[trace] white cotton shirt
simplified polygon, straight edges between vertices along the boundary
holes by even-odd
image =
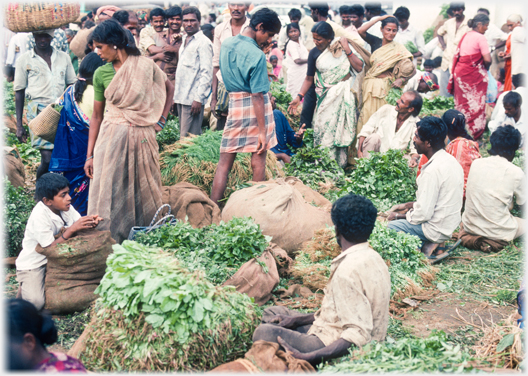
[[[462,219],[465,230],[470,233],[496,240],[510,241],[514,239],[518,229],[519,224],[509,210],[515,196],[518,205],[524,205],[526,201],[524,190],[526,179],[523,170],[499,155],[473,161],[467,180],[465,209]]]
[[[516,26],[513,30],[511,34],[511,74],[514,75],[521,73],[524,73],[524,66],[525,50],[524,52],[525,44],[525,39],[526,39],[524,27],[520,26]]]
[[[29,37],[30,33],[18,33],[10,40],[8,50],[7,52],[6,65],[10,65],[14,66],[18,57],[27,51],[26,45]]]
[[[55,240],[54,236],[58,234],[62,227],[69,227],[81,217],[73,206],[66,212],[61,212],[61,216],[58,216],[41,201],[39,201],[34,208],[28,220],[22,244],[22,250],[16,260],[16,270],[28,270],[35,269],[47,263],[47,260],[45,256],[36,252],[37,244],[44,248],[52,244]]]
[[[413,43],[422,54],[425,54],[425,46],[423,34],[421,31],[415,28],[410,24],[405,30],[399,29],[394,40],[395,41],[403,45],[410,41]]]
[[[488,28],[484,34],[486,38],[488,45],[490,49],[494,48],[499,41],[506,41],[508,35],[504,32],[497,26],[495,24],[489,23]]]
[[[469,17],[466,15],[464,19],[458,29],[456,29],[456,18],[449,19],[438,29],[437,34],[439,36],[443,36],[446,47],[444,51],[442,56],[443,56],[441,68],[444,71],[451,69],[454,56],[458,45],[463,36],[469,31],[471,30],[467,24]]]
[[[422,166],[420,175],[417,179],[418,188],[415,202],[412,209],[406,215],[406,219],[413,225],[422,224],[422,229],[426,238],[433,243],[440,243],[450,239],[452,234],[461,222],[461,211],[463,202],[464,174],[462,167],[454,157],[442,149],[435,153],[429,161]]]
[[[416,124],[420,119],[412,115],[405,121],[397,132],[395,132],[398,113],[393,105],[386,104],[373,114],[362,128],[357,138],[362,137],[367,137],[374,133],[378,134],[381,139],[381,143],[380,152],[386,152],[390,149],[394,149],[405,150],[409,145],[411,154],[416,153],[412,139],[416,130]]]
[[[515,118],[509,117],[504,113],[488,123],[488,127],[491,134],[496,131],[498,127],[508,125],[510,125],[519,130],[522,136],[520,148],[524,145],[524,141],[526,132],[528,126],[526,117],[524,113],[521,108],[521,115],[518,122],[515,122]]]
[[[503,102],[504,96],[510,91],[508,91],[501,93],[497,100],[491,116],[490,120],[495,120],[505,114],[504,105],[503,107]],[[521,96],[523,104],[524,103],[528,103],[528,88],[523,87],[519,87],[511,91],[518,92]]]

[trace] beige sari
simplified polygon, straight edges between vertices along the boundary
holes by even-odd
[[[362,87],[363,101],[361,113],[358,122],[357,132],[359,133],[362,127],[377,110],[387,103],[385,98],[390,90],[392,82],[400,78],[403,80],[402,88],[410,78],[415,74],[416,70],[413,64],[413,56],[402,44],[395,42],[391,42],[379,48],[372,54],[370,59],[371,67],[366,74]],[[377,78],[384,72],[392,70],[388,76],[383,78]]]
[[[88,215],[98,214],[105,220],[97,227],[102,230],[110,230],[114,239],[119,243],[128,237],[131,227],[148,225],[156,211],[162,204],[161,179],[158,148],[154,126],[161,117],[166,98],[165,82],[167,77],[153,61],[145,57],[129,56],[105,91],[106,111],[94,149],[94,177],[91,183],[88,204]]]

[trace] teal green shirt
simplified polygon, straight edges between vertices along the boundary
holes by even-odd
[[[265,55],[259,47],[254,39],[239,34],[239,35],[228,38],[222,42],[220,53],[220,70],[227,92],[267,93],[270,89],[270,85],[268,77],[267,64]]]
[[[104,92],[109,85],[116,73],[113,67],[112,63],[108,63],[96,69],[94,73],[93,79],[94,95],[94,100],[100,102],[105,101]]]

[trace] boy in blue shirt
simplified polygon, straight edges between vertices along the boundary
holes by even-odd
[[[302,142],[306,124],[301,126],[298,132],[293,131],[287,119],[281,111],[276,109],[275,99],[273,96],[271,100],[273,108],[273,113],[275,124],[275,130],[278,144],[270,150],[275,153],[276,158],[280,161],[289,164],[291,160],[291,158],[294,154],[288,146],[289,145],[294,148],[298,148],[302,146],[303,142]]]

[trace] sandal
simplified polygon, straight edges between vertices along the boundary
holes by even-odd
[[[447,247],[439,247],[435,250],[440,251],[445,251],[439,255],[427,257],[429,261],[430,264],[434,264],[450,256],[453,251],[460,245],[461,241],[461,239],[460,239],[448,249],[445,248]]]

